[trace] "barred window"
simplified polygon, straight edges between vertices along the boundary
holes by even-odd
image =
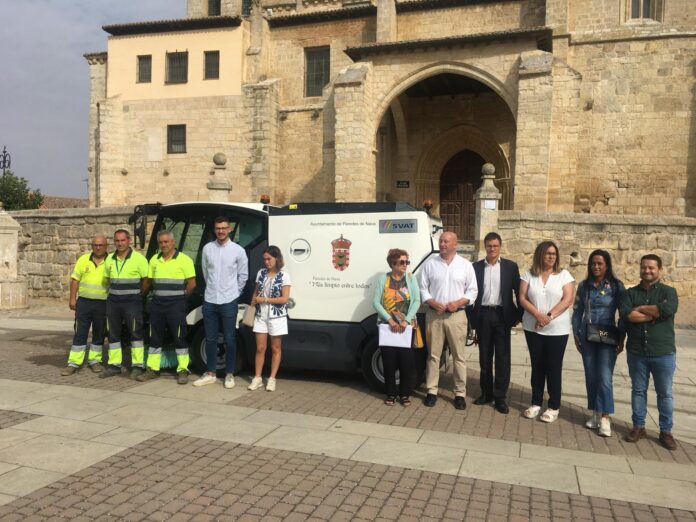
[[[169,154],[186,153],[186,125],[182,124],[176,125],[167,125],[167,153]]]
[[[137,58],[137,83],[150,83],[151,81],[152,55],[138,55]]]
[[[219,69],[220,51],[205,51],[205,64],[204,79],[219,79]]]
[[[188,67],[188,52],[173,52],[166,54],[167,60],[166,83],[187,83]]]
[[[220,16],[221,14],[221,0],[208,0],[208,16]]]
[[[330,77],[330,48],[328,47],[310,48],[305,49],[305,97],[321,96],[323,87],[329,83]]]

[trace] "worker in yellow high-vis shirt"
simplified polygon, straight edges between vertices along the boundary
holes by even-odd
[[[145,284],[145,292],[152,288],[153,296],[150,306],[150,341],[147,359],[147,371],[138,377],[137,381],[146,381],[158,377],[161,364],[161,356],[165,327],[167,327],[174,341],[177,359],[177,383],[182,384],[188,383],[189,348],[186,336],[186,300],[196,287],[194,263],[190,257],[175,248],[175,239],[172,231],[162,230],[157,235],[160,252],[150,259],[148,278]]]
[[[107,318],[109,345],[107,366],[99,377],[104,378],[122,374],[122,353],[121,336],[124,323],[130,337],[131,349],[131,378],[136,379],[144,370],[143,317],[142,288],[147,277],[148,266],[147,259],[131,247],[131,239],[129,231],[125,229],[118,229],[114,234],[115,252],[106,257],[105,275],[109,280],[109,293],[107,301]]]
[[[70,309],[75,311],[75,330],[72,345],[68,359],[68,366],[62,370],[61,375],[66,376],[74,374],[83,364],[87,347],[87,340],[91,325],[92,335],[88,358],[88,365],[93,372],[98,373],[102,371],[102,351],[105,334],[105,324],[106,302],[108,287],[108,281],[105,277],[104,270],[108,244],[105,235],[96,235],[92,241],[92,252],[84,254],[78,259],[71,276],[69,305]]]

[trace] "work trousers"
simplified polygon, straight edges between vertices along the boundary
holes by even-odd
[[[398,394],[401,397],[409,397],[413,392],[415,381],[415,366],[414,349],[410,348],[387,346],[380,346],[382,357],[387,396],[397,396],[397,387],[396,372],[399,371]]]
[[[143,309],[141,297],[137,295],[134,299],[122,302],[107,300],[107,317],[109,344],[108,357],[108,364],[119,368],[122,364],[122,330],[124,323],[130,336],[131,350],[131,366],[143,368],[144,355],[143,332]]]
[[[439,315],[432,309],[428,309],[426,313],[426,336],[429,354],[426,369],[426,385],[428,393],[437,395],[440,372],[440,361],[445,341],[447,342],[452,353],[453,361],[454,396],[466,397],[466,379],[465,346],[467,331],[467,320],[465,312],[461,310],[453,313],[446,312]]]
[[[102,358],[103,343],[105,335],[105,325],[106,301],[79,297],[77,301],[75,313],[74,334],[73,340],[68,360],[68,366],[78,367],[82,366],[87,348],[87,342],[90,326],[92,330],[92,336],[88,358],[88,364],[91,365],[101,362]]]
[[[161,365],[161,355],[164,342],[165,327],[169,330],[174,343],[177,359],[177,372],[188,371],[189,361],[189,348],[187,339],[186,316],[186,298],[160,299],[154,298],[150,307],[150,343],[148,351],[147,368],[153,371],[159,372]]]
[[[532,405],[539,406],[543,405],[544,387],[548,388],[548,408],[555,410],[560,409],[562,388],[562,371],[563,359],[569,335],[549,336],[525,330],[525,335],[530,355],[531,368]]]
[[[504,401],[509,387],[511,362],[511,329],[505,327],[502,307],[481,307],[478,311],[479,323],[477,331],[477,335],[479,346],[480,382],[482,395]],[[495,366],[495,378],[493,370]]]

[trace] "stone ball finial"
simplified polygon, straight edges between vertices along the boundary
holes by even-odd
[[[226,155],[223,153],[219,152],[213,155],[213,163],[217,166],[223,166],[226,164],[227,160]]]
[[[491,163],[485,163],[482,167],[482,174],[485,176],[493,176],[495,173],[495,166]]]

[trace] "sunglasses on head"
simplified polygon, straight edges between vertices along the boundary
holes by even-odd
[[[410,265],[410,260],[396,260],[398,261],[394,262],[394,265]]]

